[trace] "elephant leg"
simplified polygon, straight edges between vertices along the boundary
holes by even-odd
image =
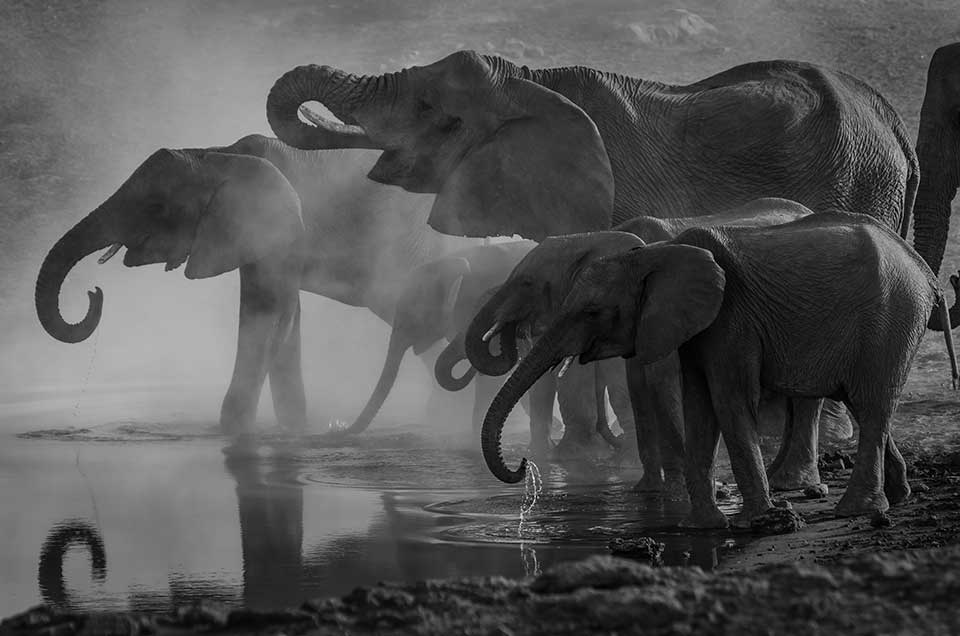
[[[821,441],[828,444],[849,440],[854,434],[852,419],[843,403],[829,399],[824,399],[820,416],[819,429]]]
[[[626,364],[627,383],[632,409],[639,458],[643,468],[643,474],[640,481],[632,488],[638,492],[661,492],[664,487],[661,452],[659,441],[657,415],[652,403],[652,397],[644,366],[629,359]]]
[[[474,380],[475,392],[475,396],[472,415],[472,431],[476,439],[479,439],[482,426],[487,410],[492,402],[502,383],[502,378],[477,374]]]
[[[531,454],[536,458],[546,459],[552,449],[550,434],[553,419],[554,403],[556,395],[556,378],[551,372],[542,376],[531,388],[528,393],[531,442],[530,443]]]
[[[820,484],[821,480],[817,464],[819,440],[819,423],[821,407],[823,400],[810,398],[790,398],[788,402],[787,415],[789,422],[785,423],[780,452],[768,471],[770,487],[775,490],[796,490]]]
[[[891,431],[887,439],[884,462],[884,492],[891,506],[901,503],[910,496],[911,491],[907,477],[906,464],[895,442]]]
[[[275,414],[280,426],[292,432],[303,433],[306,427],[306,403],[301,360],[301,311],[298,299],[287,337],[280,343],[277,353],[268,371]]]
[[[757,416],[759,396],[754,401],[746,388],[742,379],[735,384],[730,383],[729,378],[742,378],[750,376],[738,369],[722,368],[709,381],[711,398],[721,433],[729,455],[732,469],[743,501],[742,510],[735,518],[734,525],[738,527],[749,527],[751,521],[771,509],[773,505],[769,493],[769,488],[761,454]]]
[[[890,419],[893,408],[887,408],[884,404],[874,402],[861,404],[852,401],[847,404],[860,426],[860,431],[856,461],[846,490],[838,503],[835,511],[838,516],[853,516],[885,511],[889,508],[889,502],[883,490],[884,474],[884,456],[890,436]]]
[[[597,414],[596,385],[596,372],[592,364],[584,365],[574,362],[568,368],[563,377],[557,379],[557,398],[562,419],[564,423],[564,434],[557,447],[558,453],[570,455],[581,455],[584,449],[595,443],[599,445],[602,441],[596,431]]]
[[[232,378],[221,407],[220,423],[223,431],[229,434],[244,434],[252,432],[263,384],[269,370],[283,343],[289,338],[299,303],[299,280],[292,276],[285,276],[261,264],[250,264],[240,268],[241,286],[237,353]]]
[[[714,475],[714,469],[719,439],[719,429],[705,378],[700,370],[687,364],[682,364],[683,406],[684,438],[686,453],[685,470],[686,482],[691,504],[691,512],[681,523],[681,527],[711,529],[722,529],[728,527],[728,521],[717,505]]]
[[[619,439],[617,454],[621,461],[622,465],[638,465],[640,454],[636,429],[636,421],[627,378],[625,360],[613,358],[601,361],[598,365],[603,386],[605,386],[611,407],[623,432]],[[607,409],[603,404],[604,414]]]
[[[664,493],[671,498],[687,499],[684,474],[684,462],[685,450],[683,432],[684,427],[683,410],[683,393],[680,381],[681,375],[679,358],[675,353],[657,362],[644,367],[643,372],[645,379],[645,392],[649,395],[655,418],[654,425],[655,439],[658,449],[664,475]]]

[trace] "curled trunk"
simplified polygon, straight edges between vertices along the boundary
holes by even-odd
[[[518,357],[516,338],[517,325],[514,321],[504,324],[499,332],[500,354],[495,356],[490,350],[491,341],[483,342],[483,337],[495,324],[497,303],[495,297],[483,306],[470,323],[466,332],[464,342],[466,354],[471,364],[481,373],[492,376],[499,376],[508,372],[516,365]]]
[[[358,434],[365,431],[379,411],[392,389],[397,377],[402,360],[409,344],[395,327],[391,332],[386,359],[376,386],[361,413],[351,425],[342,431],[346,434]]]
[[[454,369],[457,364],[466,359],[464,347],[464,335],[461,331],[455,338],[441,353],[438,357],[435,364],[435,377],[439,385],[447,391],[455,392],[464,389],[472,381],[476,374],[476,369],[472,366],[459,378],[454,375]]]
[[[303,102],[315,100],[323,104],[340,119],[347,122],[353,122],[351,113],[372,96],[378,87],[377,78],[359,77],[327,66],[305,65],[290,70],[277,80],[268,95],[266,107],[268,122],[278,138],[289,145],[302,149],[365,148],[379,148],[359,126],[310,118],[317,125],[309,125],[299,120],[298,111]]]
[[[557,329],[551,329],[541,337],[500,390],[492,402],[484,419],[481,436],[482,451],[486,464],[496,478],[506,483],[517,483],[524,478],[527,460],[523,457],[517,471],[510,470],[503,460],[501,444],[503,425],[510,412],[520,399],[533,385],[542,376],[561,360],[557,344]]]
[[[106,575],[106,558],[103,540],[96,529],[84,521],[76,520],[57,525],[42,546],[39,562],[38,586],[46,603],[63,608],[70,605],[63,578],[63,565],[67,551],[74,544],[84,546],[89,550],[92,570],[91,575],[94,580],[103,581]]]
[[[95,331],[101,318],[103,298],[102,290],[97,286],[94,291],[88,291],[89,305],[85,316],[79,323],[69,323],[64,320],[59,308],[59,295],[64,280],[71,269],[83,258],[110,245],[113,241],[98,220],[99,212],[95,211],[82,220],[61,237],[46,256],[40,268],[35,289],[35,304],[38,317],[43,328],[55,339],[68,343],[77,343],[86,339]]]

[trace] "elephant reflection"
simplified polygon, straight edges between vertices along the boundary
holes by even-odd
[[[296,478],[298,467],[280,452],[277,457],[231,454],[224,461],[225,470],[235,480],[242,553],[242,583],[239,591],[224,581],[170,576],[167,590],[131,590],[128,602],[132,610],[153,610],[191,601],[201,596],[253,608],[293,607],[304,599],[346,594],[354,587],[384,580],[421,580],[430,578],[481,575],[525,576],[524,557],[530,557],[529,545],[525,553],[515,544],[492,544],[488,546],[460,543],[439,543],[419,539],[447,526],[448,521],[423,513],[422,506],[410,504],[403,493],[384,492],[380,496],[382,511],[375,515],[365,532],[337,536],[319,546],[304,550],[304,490]],[[72,547],[85,547],[92,555],[94,580],[103,581],[106,577],[106,551],[100,531],[91,523],[74,520],[55,525],[40,554],[38,580],[43,602],[61,607],[73,606],[62,577],[65,556]],[[715,565],[715,543],[679,537],[672,552],[691,550],[696,563],[708,567]],[[554,545],[534,545],[541,562],[588,555],[590,548],[572,549],[560,539]],[[590,524],[605,522],[601,519],[590,518]]]

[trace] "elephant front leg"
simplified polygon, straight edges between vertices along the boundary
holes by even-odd
[[[817,460],[819,441],[819,421],[823,400],[807,398],[790,398],[788,402],[787,415],[790,421],[785,423],[780,452],[770,467],[769,474],[770,487],[774,490],[795,490],[817,485],[821,483]]]
[[[728,521],[717,505],[714,475],[714,469],[719,439],[719,430],[705,379],[699,370],[684,363],[682,370],[683,386],[683,415],[685,434],[685,477],[691,504],[690,514],[680,523],[681,527],[708,529],[722,529],[728,527]]]
[[[551,373],[546,373],[531,388],[529,392],[530,411],[529,409],[531,439],[530,444],[530,451],[533,457],[544,460],[548,458],[552,450],[552,443],[550,437],[550,432],[553,419],[554,403],[556,395],[556,377]]]
[[[735,518],[734,525],[741,528],[749,528],[753,520],[773,508],[760,450],[757,418],[751,407],[749,398],[742,386],[732,386],[712,377],[710,392],[714,410],[730,459],[732,470],[743,500],[742,510]],[[724,377],[743,377],[737,370],[723,369]]]
[[[687,492],[684,475],[685,465],[683,398],[680,363],[678,355],[672,354],[662,360],[642,367],[643,386],[642,393],[649,396],[649,401],[653,416],[653,436],[652,443],[656,443],[663,472],[665,496],[675,499],[687,499]]]
[[[301,360],[301,310],[298,298],[292,318],[286,326],[281,322],[278,326],[278,350],[268,371],[275,414],[281,427],[295,433],[303,433],[306,428],[306,403]]]
[[[652,397],[643,366],[629,359],[626,366],[627,385],[632,406],[635,434],[639,458],[643,469],[643,474],[640,480],[632,489],[637,492],[661,492],[664,487],[664,480],[655,411],[652,402]]]
[[[221,408],[220,422],[222,430],[227,434],[240,435],[252,432],[262,387],[268,372],[289,333],[297,312],[299,287],[296,281],[280,280],[265,266],[250,264],[240,268],[241,284],[238,342],[237,353],[232,378]]]

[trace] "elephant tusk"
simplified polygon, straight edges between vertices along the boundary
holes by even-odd
[[[98,258],[98,264],[104,264],[114,256],[119,251],[122,246],[122,243],[118,242],[113,244],[108,248],[106,252]]]
[[[565,374],[574,358],[574,356],[568,356],[564,358],[563,363],[557,375],[558,378],[561,378]]]
[[[501,322],[497,322],[483,335],[482,340],[484,342],[489,342],[494,335],[502,328]]]

